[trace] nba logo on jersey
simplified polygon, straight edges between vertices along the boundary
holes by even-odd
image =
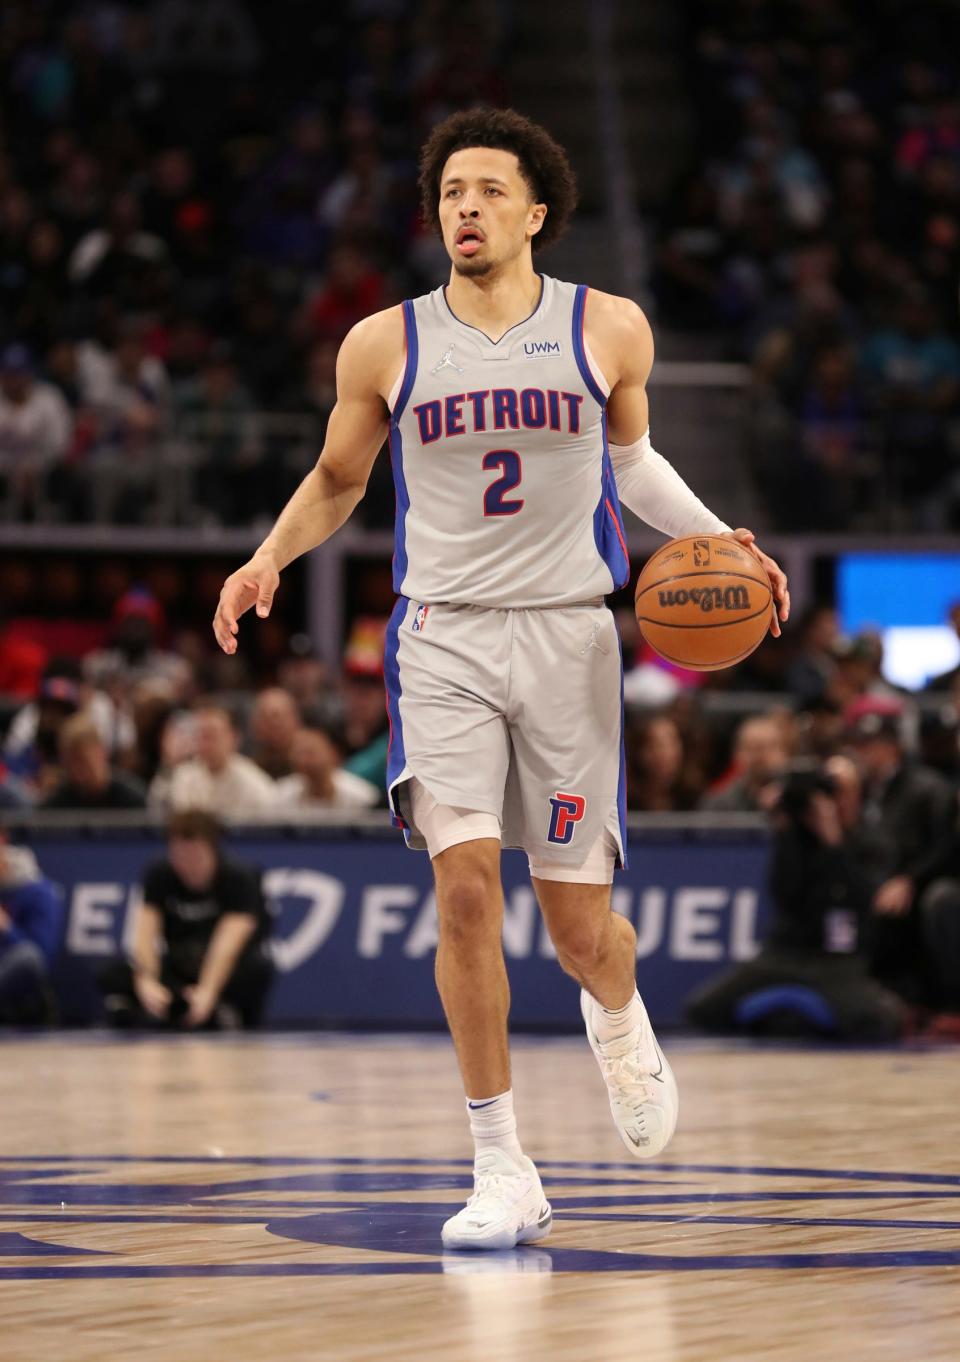
[[[429,605],[421,604],[417,609],[414,620],[411,627],[412,632],[418,633],[423,632],[425,625],[429,609]]]
[[[559,792],[549,798],[552,809],[550,827],[547,836],[549,841],[561,845],[567,845],[572,841],[577,824],[583,819],[586,801],[585,797]]]

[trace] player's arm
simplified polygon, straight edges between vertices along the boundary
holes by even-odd
[[[611,388],[607,410],[610,451],[620,501],[643,520],[672,538],[700,534],[728,535],[749,548],[767,570],[781,621],[789,615],[789,594],[786,576],[778,564],[755,545],[753,532],[744,528],[733,530],[705,506],[667,460],[651,447],[646,385],[653,365],[654,349],[652,331],[642,310],[630,300],[592,291],[588,296],[586,319],[587,340]],[[779,623],[775,615],[771,625],[772,633],[780,635]]]
[[[355,326],[343,342],[337,361],[337,401],[329,419],[324,446],[319,459],[287,503],[272,530],[251,559],[225,580],[213,625],[216,640],[226,653],[236,652],[237,620],[256,603],[258,616],[268,615],[281,571],[296,558],[325,542],[348,518],[364,493],[372,467],[387,432],[389,413],[385,399],[402,361],[404,345],[402,311],[398,306],[369,317]]]

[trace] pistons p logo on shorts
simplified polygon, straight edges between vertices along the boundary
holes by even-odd
[[[547,840],[555,844],[566,845],[572,841],[577,825],[584,817],[586,800],[583,796],[558,792],[549,798],[552,810]]]
[[[425,625],[429,609],[428,605],[422,604],[418,606],[411,628],[413,632],[423,632]]]

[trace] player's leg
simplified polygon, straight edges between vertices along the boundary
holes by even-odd
[[[535,1168],[519,1145],[511,1086],[507,1027],[509,990],[502,948],[503,895],[500,874],[500,822],[493,815],[439,805],[417,780],[411,788],[412,814],[428,845],[435,878],[439,936],[436,960],[436,978],[463,1079],[468,1117],[475,1148],[474,1191],[465,1208],[446,1222],[441,1233],[445,1247],[461,1249],[501,1249],[541,1239],[549,1232],[552,1215]]]
[[[620,647],[613,616],[603,606],[524,612],[517,625],[523,636],[525,667],[521,681],[514,677],[511,729],[519,802],[504,799],[504,841],[520,840],[528,852],[533,885],[562,967],[582,984],[581,1007],[589,1041],[605,1078],[613,1117],[625,1146],[637,1157],[658,1155],[673,1135],[678,1109],[676,1083],[657,1043],[635,984],[636,939],[632,926],[611,910],[611,885],[616,862],[625,863],[624,788]]]
[[[637,1158],[657,1157],[666,1148],[675,1130],[679,1105],[676,1081],[659,1045],[635,984],[635,934],[631,925],[611,908],[609,883],[589,882],[599,874],[613,872],[613,851],[600,844],[579,872],[567,865],[553,866],[547,861],[531,858],[532,883],[562,968],[581,984],[581,1010],[589,1042],[606,1084],[611,1112],[623,1144]],[[604,857],[609,868],[605,873],[598,861]]]

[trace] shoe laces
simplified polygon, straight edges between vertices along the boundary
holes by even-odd
[[[652,1090],[649,1070],[644,1068],[640,1056],[640,1047],[634,1034],[599,1045],[602,1068],[605,1078],[615,1083],[618,1098],[629,1102],[642,1103],[649,1101],[652,1095]]]
[[[499,1162],[479,1155],[475,1161],[474,1174],[474,1190],[467,1200],[466,1207],[471,1208],[481,1201],[489,1198],[500,1199],[504,1197],[510,1184],[515,1178],[524,1176],[523,1170],[518,1167],[515,1173],[505,1171]]]

